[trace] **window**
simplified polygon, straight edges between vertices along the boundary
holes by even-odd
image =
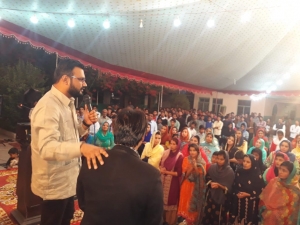
[[[220,106],[223,105],[223,99],[221,99],[213,98],[213,103],[212,112],[216,113],[217,115],[219,112]]]
[[[198,110],[204,111],[208,111],[209,110],[209,106],[210,98],[199,98],[198,106]]]
[[[248,114],[249,116],[250,112],[251,104],[251,100],[238,100],[238,102],[237,115],[246,114]]]

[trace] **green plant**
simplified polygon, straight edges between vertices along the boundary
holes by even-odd
[[[17,122],[20,122],[22,116],[21,111],[17,106],[21,103],[23,95],[28,88],[33,88],[38,90],[44,93],[45,76],[43,72],[39,69],[35,67],[31,64],[23,61],[20,61],[13,66],[1,65],[0,68],[1,79],[0,86],[0,93],[3,97],[2,120],[1,118],[0,126],[5,129],[12,131],[15,131],[15,129]]]
[[[190,109],[190,103],[186,95],[182,94],[173,94],[171,98],[171,107],[177,107],[175,108],[179,107],[183,109]]]

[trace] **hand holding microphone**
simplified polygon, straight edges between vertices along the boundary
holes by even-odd
[[[85,107],[84,116],[84,120],[83,124],[86,125],[90,126],[91,125],[97,122],[98,120],[96,112],[93,110],[92,109],[91,104],[91,100],[90,96],[86,94],[86,95],[83,96],[83,100]]]

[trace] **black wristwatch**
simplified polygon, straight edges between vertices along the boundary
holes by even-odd
[[[87,127],[88,128],[92,125],[88,125],[83,119],[82,121],[83,125]]]

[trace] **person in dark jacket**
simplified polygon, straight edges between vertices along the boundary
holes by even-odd
[[[126,108],[118,114],[114,127],[115,142],[116,144],[110,151],[109,157],[104,159],[104,165],[100,166],[98,161],[98,169],[94,170],[88,169],[87,164],[83,162],[77,183],[77,195],[80,209],[85,212],[81,224],[83,225],[161,225],[163,216],[163,194],[161,181],[159,171],[149,164],[142,161],[136,151],[146,132],[147,122],[143,112]]]

